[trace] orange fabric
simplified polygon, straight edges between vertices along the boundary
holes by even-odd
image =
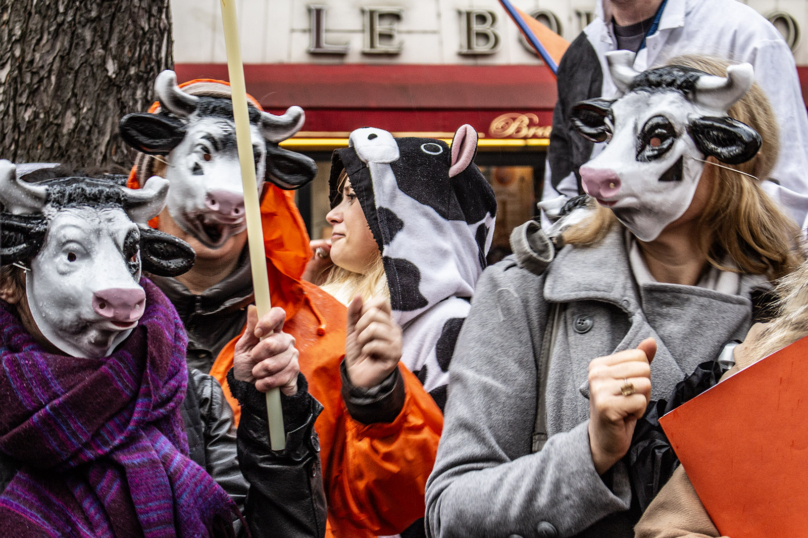
[[[808,383],[808,336],[727,377],[727,372],[718,385],[685,403],[661,418],[660,422],[698,497],[721,535],[736,538],[783,537],[805,536],[808,525],[808,491],[805,486],[808,479],[808,433],[805,420],[806,415],[805,388]]]
[[[272,305],[284,308],[288,317],[283,330],[294,337],[300,354],[300,369],[308,380],[310,392],[325,408],[315,425],[320,440],[324,482],[329,511],[326,537],[366,538],[399,533],[425,514],[425,484],[434,464],[443,422],[442,413],[416,377],[401,364],[406,393],[405,404],[400,414],[393,423],[367,426],[352,420],[342,400],[340,368],[344,353],[347,319],[346,307],[316,286],[299,280],[312,254],[304,224],[294,201],[294,193],[268,184],[261,205],[264,238]],[[241,408],[230,392],[225,376],[233,364],[234,347],[240,336],[227,344],[217,358],[210,372],[221,384],[238,422]],[[128,181],[129,188],[139,188],[134,167]],[[148,223],[157,228],[157,218]]]
[[[554,32],[548,27],[515,6],[513,6],[514,10],[518,13],[530,29],[534,35],[544,47],[547,52],[556,64],[559,65],[562,57],[571,44],[561,36]]]
[[[401,364],[400,369],[405,383],[406,395],[404,408],[393,423],[365,426],[351,418],[342,400],[339,368],[343,358],[346,324],[346,310],[344,306],[314,285],[302,282],[306,303],[284,326],[284,331],[295,337],[300,356],[300,369],[308,380],[310,392],[325,408],[315,425],[320,441],[324,481],[329,509],[327,537],[367,538],[400,533],[425,513],[425,485],[434,464],[443,421],[440,410],[415,376]],[[221,382],[236,413],[241,413],[238,405],[229,393],[225,378],[232,365],[236,338],[223,349],[210,373]],[[318,331],[323,318],[328,321],[325,330]]]

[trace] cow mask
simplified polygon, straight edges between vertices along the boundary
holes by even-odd
[[[174,71],[164,71],[157,78],[155,85],[161,111],[156,114],[129,114],[121,120],[119,128],[123,140],[138,151],[151,155],[166,156],[166,177],[171,185],[166,205],[172,218],[180,227],[207,247],[214,249],[222,247],[228,239],[246,229],[241,171],[238,158],[232,106],[228,86],[209,82],[207,94],[193,95],[178,87]],[[302,108],[292,106],[281,117],[249,107],[251,133],[259,194],[266,179],[284,190],[297,189],[309,183],[316,174],[316,165],[309,157],[279,147],[278,143],[294,135],[303,125],[305,118]]]
[[[89,358],[107,357],[132,331],[145,310],[145,292],[139,283],[143,269],[158,275],[175,276],[189,270],[195,260],[193,250],[181,240],[139,224],[144,223],[163,209],[168,189],[168,180],[154,176],[142,190],[127,189],[114,180],[83,177],[52,178],[38,183],[29,183],[18,178],[13,164],[3,159],[0,163],[0,200],[5,210],[0,216],[0,265],[15,264],[25,268],[26,297],[34,322],[47,340],[67,355]]]
[[[622,95],[618,100],[594,99],[582,102],[573,107],[572,120],[575,130],[591,141],[609,143],[603,151],[579,170],[584,191],[612,210],[618,219],[641,241],[653,241],[670,224],[683,215],[690,205],[702,174],[705,159],[709,156],[728,164],[740,164],[754,157],[761,145],[761,138],[752,128],[727,116],[727,110],[748,91],[754,80],[752,65],[744,64],[728,66],[726,79],[683,66],[665,66],[640,73],[632,69],[634,54],[625,50],[607,54],[611,75]]]

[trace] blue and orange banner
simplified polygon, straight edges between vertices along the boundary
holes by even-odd
[[[569,42],[546,26],[516,7],[508,0],[500,0],[503,7],[519,28],[527,40],[555,75],[562,57],[569,46]]]

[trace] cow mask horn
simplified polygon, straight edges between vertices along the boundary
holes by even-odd
[[[197,110],[199,103],[199,98],[183,91],[177,84],[175,72],[167,70],[160,73],[155,81],[155,89],[162,108],[180,118],[186,118],[192,115]],[[264,111],[260,111],[261,117],[259,124],[260,131],[267,140],[276,143],[283,141],[297,133],[305,122],[305,115],[303,109],[298,106],[292,106],[282,115],[278,116]]]
[[[754,71],[751,64],[728,65],[726,77],[703,74],[695,81],[695,89],[692,98],[696,103],[704,107],[726,111],[736,102],[743,97],[751,87],[754,81]],[[629,51],[617,51],[606,56],[612,78],[619,91],[624,94],[629,93],[635,80],[641,73],[633,69],[634,54]]]

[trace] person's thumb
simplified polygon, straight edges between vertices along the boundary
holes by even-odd
[[[361,317],[363,305],[363,300],[360,295],[356,295],[348,306],[347,315],[347,330],[348,334],[352,333],[355,329],[355,327]]]
[[[244,333],[248,340],[248,341],[259,340],[255,335],[255,329],[257,325],[258,319],[257,308],[253,305],[249,305],[247,309],[247,318],[246,327]]]
[[[653,361],[657,350],[657,345],[654,339],[649,337],[642,341],[637,347],[637,348],[645,353],[649,364]]]

